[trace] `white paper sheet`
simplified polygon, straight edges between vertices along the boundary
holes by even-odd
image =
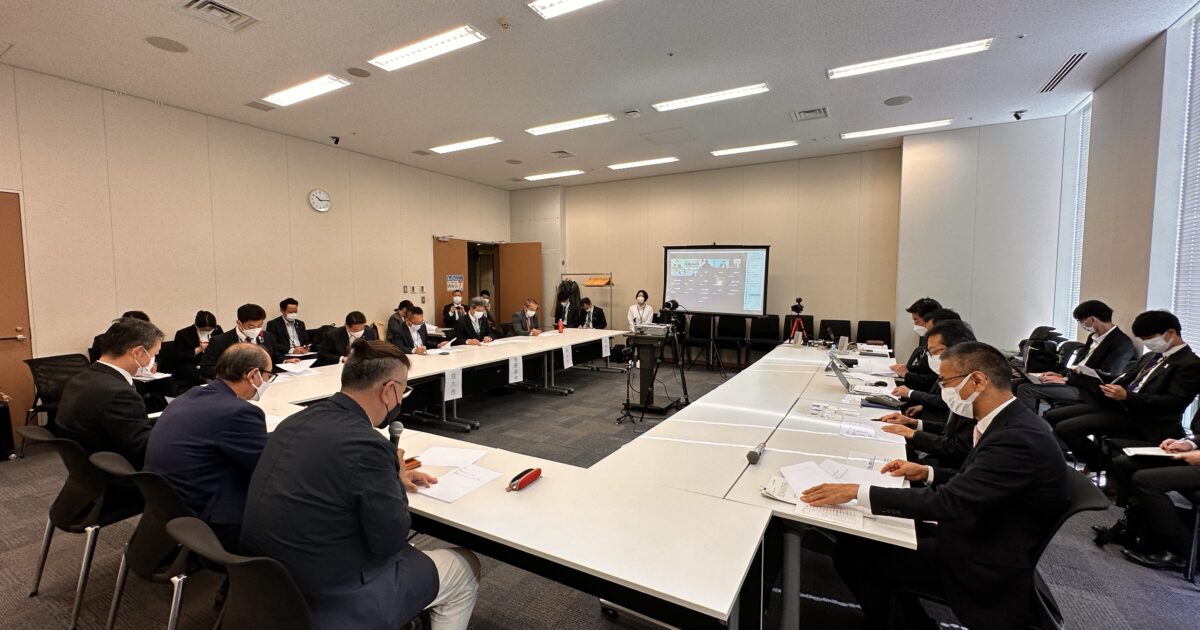
[[[564,369],[570,369],[573,365],[573,352],[571,346],[563,346],[562,351],[563,363]]]
[[[276,367],[293,374],[303,374],[311,371],[311,367],[315,364],[316,359],[308,359],[293,363],[279,363]]]
[[[871,471],[861,468],[852,467],[842,463],[827,459],[818,466],[834,479],[836,483],[853,483],[872,486],[890,488],[898,488],[903,487],[904,477],[896,477],[889,474],[881,474],[876,471]]]
[[[451,467],[456,468],[472,465],[488,453],[483,449],[467,449],[435,446],[428,449],[423,453],[415,456],[425,466]]]
[[[134,376],[133,379],[137,381],[148,382],[169,378],[173,375],[172,374],[161,372],[155,372],[148,375],[142,375]]]
[[[469,465],[437,478],[437,483],[427,487],[419,487],[417,493],[449,503],[454,502],[498,477],[501,473],[474,465]]]
[[[1180,453],[1170,453],[1158,447],[1129,447],[1123,449],[1124,454],[1128,456],[1164,456],[1171,457]]]

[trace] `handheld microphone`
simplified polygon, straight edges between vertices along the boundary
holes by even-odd
[[[401,435],[404,429],[402,422],[398,421],[394,421],[389,424],[389,430],[390,439],[393,445],[398,448]]]
[[[752,449],[748,451],[746,455],[747,459],[750,464],[757,464],[765,451],[765,441],[764,443],[760,443]]]

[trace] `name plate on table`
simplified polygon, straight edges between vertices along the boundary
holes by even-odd
[[[444,393],[444,401],[448,402],[462,398],[462,369],[452,369],[446,371],[444,375],[445,380]]]
[[[573,354],[571,346],[565,346],[562,348],[563,362],[564,369],[568,369],[573,367]]]
[[[520,382],[524,380],[523,373],[523,357],[519,356],[509,357],[508,364],[508,370],[509,376],[508,381],[510,384]]]
[[[604,359],[610,357],[611,352],[610,345],[611,337],[605,337],[601,339],[601,354]]]

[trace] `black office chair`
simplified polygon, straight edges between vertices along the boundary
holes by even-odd
[[[1061,371],[1065,370],[1067,365],[1071,362],[1072,358],[1084,348],[1085,344],[1075,341],[1065,341],[1060,343],[1057,349],[1057,353],[1059,358],[1058,366],[1056,371]]]
[[[689,363],[689,370],[700,356],[708,354],[709,345],[713,335],[712,323],[713,319],[712,315],[697,314],[690,316],[684,343],[685,360]],[[691,357],[691,347],[702,348],[695,357]],[[707,357],[706,361],[711,368],[712,361],[711,357]]]
[[[836,343],[841,337],[851,338],[851,324],[850,320],[839,320],[823,319],[820,324],[818,338],[834,342]]]
[[[793,326],[797,318],[799,318],[806,333],[808,339],[814,339],[818,338],[815,328],[813,315],[802,315],[790,314],[785,317],[783,325],[782,335],[784,339],[792,339],[792,334]]]
[[[142,578],[155,583],[170,583],[174,588],[167,624],[167,630],[173,630],[177,627],[184,585],[189,575],[203,567],[177,542],[166,533],[166,524],[174,519],[193,515],[164,477],[154,473],[137,471],[121,455],[110,452],[91,454],[90,461],[95,467],[111,477],[133,483],[141,494],[145,505],[143,514],[123,553],[116,581],[106,629],[114,628],[129,571]]]
[[[779,316],[771,314],[759,317],[751,318],[749,337],[747,341],[746,359],[749,365],[753,350],[761,350],[765,352],[769,352],[781,343],[780,323]]]
[[[892,335],[891,322],[887,321],[871,320],[859,320],[855,339],[857,343],[882,343],[890,348],[892,345]]]
[[[326,335],[338,326],[331,324],[323,325],[315,329],[311,329],[307,331],[309,338],[310,351],[315,352],[321,346]]]
[[[35,447],[44,445],[54,449],[62,460],[67,472],[67,477],[61,490],[50,507],[45,531],[30,597],[37,595],[55,528],[70,533],[87,534],[69,627],[73,630],[77,624],[99,532],[104,527],[139,514],[143,511],[143,501],[135,488],[115,486],[107,481],[103,473],[91,464],[84,449],[74,441],[58,438],[42,427],[27,426],[17,429],[24,441]]]
[[[1200,491],[1196,491],[1183,496],[1191,503],[1192,508],[1193,528],[1192,539],[1188,555],[1188,560],[1184,570],[1184,578],[1195,585],[1198,568],[1198,563],[1200,563]]]
[[[23,360],[29,368],[35,387],[35,404],[28,410],[25,421],[26,426],[36,423],[37,414],[45,412],[47,416],[46,426],[53,428],[58,405],[67,382],[74,376],[88,367],[90,363],[84,354],[67,354],[28,359]]]
[[[717,350],[716,360],[721,362],[720,349],[731,349],[735,350],[735,356],[737,369],[741,369],[745,364],[743,360],[743,353],[748,346],[748,342],[746,317],[730,315],[723,315],[718,318],[714,340]]]
[[[239,556],[226,551],[213,532],[205,523],[194,517],[184,517],[171,520],[166,526],[167,533],[187,549],[209,563],[223,567],[229,576],[229,591],[218,622],[222,630],[261,630],[265,628],[286,628],[290,630],[306,630],[311,628],[312,620],[308,605],[294,580],[283,565],[271,558]]]

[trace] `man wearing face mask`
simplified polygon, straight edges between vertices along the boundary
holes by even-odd
[[[529,298],[524,301],[523,309],[513,314],[511,321],[514,336],[538,336],[541,332],[538,317],[539,303],[533,298]]]
[[[401,333],[407,326],[408,313],[413,304],[410,300],[403,300],[398,305],[394,312],[388,319],[385,339],[394,345],[400,346],[400,337]]]
[[[491,322],[487,316],[486,306],[482,298],[472,298],[469,304],[468,317],[460,320],[454,332],[453,345],[476,345],[492,342]]]
[[[1181,415],[1200,391],[1200,360],[1182,339],[1179,318],[1166,310],[1154,310],[1140,313],[1132,324],[1132,333],[1143,342],[1146,353],[1110,383],[1090,377],[1079,377],[1085,383],[1083,393],[1090,403],[1054,409],[1046,413],[1046,420],[1054,425],[1054,431],[1091,473],[1106,468],[1100,446],[1088,436],[1135,439],[1156,444],[1167,439],[1177,439],[1183,436]]]
[[[408,308],[408,315],[405,329],[400,334],[398,347],[407,354],[426,354],[429,342],[428,335],[423,316],[423,309],[415,305]],[[449,344],[449,340],[437,344],[437,348],[441,348]]]
[[[561,291],[558,295],[558,302],[556,305],[554,315],[554,325],[557,326],[559,322],[562,322],[564,328],[573,328],[578,326],[578,309],[572,306],[570,294]]]
[[[272,335],[276,344],[274,351],[275,355],[298,354],[304,354],[309,352],[309,340],[305,324],[299,317],[298,306],[298,301],[289,297],[280,302],[280,316],[267,323],[266,331]]]
[[[359,311],[352,311],[345,317],[345,325],[326,334],[323,342],[318,351],[318,365],[331,365],[343,362],[350,352],[351,346],[360,339],[371,341],[378,340],[378,335],[374,326],[368,326],[365,315]]]
[[[584,296],[580,303],[581,312],[578,323],[579,327],[587,329],[607,329],[607,323],[603,309],[592,304],[590,298]]]
[[[485,309],[485,317],[491,321],[491,296],[490,291],[485,289],[480,291],[479,297],[482,301],[484,305]]]
[[[467,313],[466,308],[463,303],[463,294],[462,290],[455,290],[453,293],[452,301],[443,308],[442,327],[453,330],[460,320],[467,317]]]
[[[285,362],[298,362],[297,358],[286,358],[286,352],[282,352],[282,347],[287,345],[287,341],[279,342],[273,333],[265,330],[266,310],[256,304],[244,304],[237,309],[237,322],[233,329],[210,338],[209,343],[202,356],[200,371],[203,378],[210,379],[215,377],[217,361],[223,352],[236,343],[250,343],[263,346],[269,353],[273,366]]]
[[[204,379],[200,376],[200,363],[212,337],[223,333],[223,331],[216,321],[215,315],[209,311],[201,310],[196,313],[193,325],[177,331],[174,337],[175,367],[174,377],[184,386],[188,387],[203,383]]]
[[[103,336],[100,359],[70,379],[64,388],[52,431],[59,437],[77,442],[89,453],[108,451],[119,453],[136,468],[141,469],[151,426],[144,401],[134,386],[133,375],[150,370],[161,347],[164,334],[151,323],[133,318],[122,318],[110,326]]]
[[[420,551],[408,543],[411,523],[406,493],[437,482],[427,474],[403,469],[404,454],[377,431],[399,412],[403,399],[412,388],[405,387],[410,360],[396,347],[383,341],[357,341],[341,373],[341,392],[284,420],[270,437],[251,480],[241,539],[244,551],[273,558],[284,565],[307,600],[316,630],[352,628],[372,630],[394,630],[430,607],[433,630],[466,630],[477,597],[479,561],[472,553],[461,548]]]
[[[1034,589],[1036,565],[1042,543],[1053,531],[1068,505],[1068,469],[1053,435],[1039,417],[1015,401],[1011,391],[1011,372],[1004,354],[980,342],[967,342],[943,351],[940,367],[943,396],[953,412],[978,420],[972,435],[975,445],[960,468],[931,467],[898,459],[883,466],[880,473],[903,477],[922,487],[890,488],[842,484],[824,484],[804,490],[800,499],[811,505],[841,505],[857,498],[858,505],[874,514],[917,520],[918,545],[916,551],[851,536],[840,537],[834,556],[835,566],[863,609],[866,628],[897,627],[934,627],[915,598],[920,593],[944,597],[962,624],[976,630],[1035,627],[1039,624]]]
[[[151,431],[147,448],[145,469],[163,476],[193,513],[212,528],[226,549],[237,549],[250,478],[267,442],[264,410],[246,401],[258,401],[274,378],[270,356],[261,346],[240,342],[227,349],[218,360],[215,379],[205,387],[195,387],[173,401],[164,411]]]
[[[1036,382],[1022,383],[1017,389],[1017,399],[1037,413],[1043,401],[1052,404],[1077,402],[1081,400],[1079,376],[1081,365],[1094,370],[1105,380],[1122,371],[1130,360],[1134,357],[1135,349],[1130,338],[1112,322],[1113,310],[1100,300],[1089,300],[1077,305],[1072,314],[1081,329],[1089,334],[1083,348],[1079,350],[1071,367],[1062,373],[1048,372],[1039,375],[1029,374]]]
[[[905,365],[897,364],[889,367],[898,377],[903,378],[907,387],[923,390],[928,389],[936,378],[928,367],[925,347],[927,330],[934,325],[926,318],[934,311],[941,308],[941,304],[933,298],[925,297],[917,300],[906,310],[911,316],[913,324],[913,330],[919,338],[918,345],[913,351]]]

